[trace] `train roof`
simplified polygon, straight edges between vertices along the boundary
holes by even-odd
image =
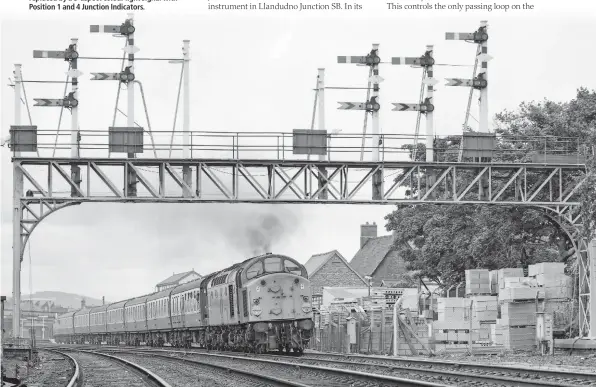
[[[208,276],[205,276],[204,279],[211,278],[215,277],[218,273],[229,272],[240,267],[244,267],[248,266],[252,262],[262,258],[269,257],[282,257],[292,259],[292,258],[279,254],[267,253],[261,255],[252,257],[244,260],[233,265],[213,273]]]
[[[158,292],[156,292],[147,296],[146,301],[151,301],[157,299],[159,299],[165,297],[169,297],[169,296],[173,289],[171,288],[169,288]]]
[[[86,308],[86,307],[84,308],[79,310],[75,312],[74,313],[75,317],[77,315],[81,315],[88,314],[91,309],[92,308]]]
[[[209,276],[202,278],[187,282],[179,285],[172,289],[170,289],[171,291],[171,295],[180,294],[178,293],[184,292],[191,289],[199,289],[203,281],[208,280]]]
[[[106,311],[110,305],[111,304],[105,304],[107,305],[96,306],[91,308],[90,311],[92,313],[98,313],[96,312]]]
[[[130,299],[126,302],[125,307],[127,307],[145,303],[148,297],[148,295],[143,295],[133,298]]]
[[[110,304],[107,309],[107,310],[111,310],[120,308],[124,307],[124,306],[128,300],[129,299],[125,300]]]
[[[62,318],[60,317],[73,317],[76,312],[77,311],[70,311],[72,312],[68,312],[58,316],[58,317]]]

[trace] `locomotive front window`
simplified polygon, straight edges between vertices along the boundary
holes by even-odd
[[[284,260],[285,271],[292,274],[300,276],[302,273],[302,269],[295,263],[291,261],[286,259],[287,260]]]
[[[280,258],[275,257],[272,257],[264,259],[264,263],[265,271],[269,273],[274,273],[283,271],[282,270],[282,262]]]
[[[247,270],[247,279],[251,279],[260,275],[263,273],[263,266],[261,261],[255,263],[248,269]]]

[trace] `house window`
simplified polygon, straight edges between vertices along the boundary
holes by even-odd
[[[312,307],[318,309],[320,309],[320,307],[322,303],[322,295],[312,295],[311,300],[312,298]]]

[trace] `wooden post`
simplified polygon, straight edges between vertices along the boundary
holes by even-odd
[[[381,315],[380,334],[380,346],[379,351],[383,354],[385,349],[385,345],[384,335],[385,331],[384,327],[385,317],[385,309],[381,309]]]
[[[473,337],[472,332],[473,323],[472,325],[473,306],[473,300],[471,299],[470,305],[469,324],[469,352],[471,357],[473,355],[473,351],[472,338]]]

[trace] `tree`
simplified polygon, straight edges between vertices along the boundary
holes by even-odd
[[[464,280],[464,270],[478,268],[496,269],[506,267],[526,266],[532,263],[547,261],[567,261],[575,258],[572,248],[558,227],[538,210],[527,207],[511,207],[482,205],[446,206],[428,204],[413,206],[400,206],[385,217],[387,231],[395,231],[395,245],[410,269],[419,275],[438,280],[445,284],[453,284]],[[496,132],[499,137],[496,148],[495,161],[531,161],[532,151],[543,149],[545,140],[550,151],[588,154],[589,146],[596,150],[596,92],[580,87],[574,100],[565,103],[549,101],[522,103],[516,111],[505,111],[496,115]],[[596,228],[596,161],[592,158],[588,163],[588,177],[579,193],[583,203],[582,210],[586,233],[593,235]],[[439,156],[444,161],[457,160],[458,138],[442,139],[435,147],[443,150]],[[425,160],[424,144],[418,144],[416,159]],[[405,144],[404,149],[408,149],[412,158],[414,146]],[[526,136],[524,141],[509,141],[513,137]],[[538,178],[538,174],[528,176],[529,182]],[[587,140],[588,148],[581,145]],[[582,173],[575,178],[584,178]],[[417,187],[409,187],[412,192]]]

